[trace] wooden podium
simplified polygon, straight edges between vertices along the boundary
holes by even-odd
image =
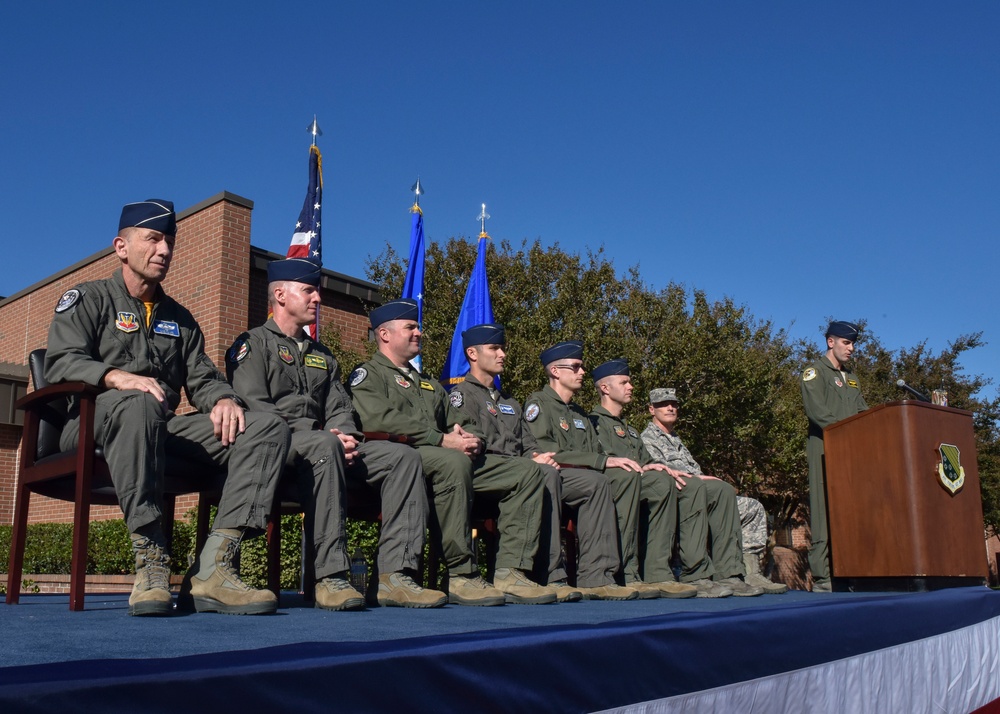
[[[971,412],[914,401],[882,404],[824,429],[825,459],[831,553],[834,578],[865,579],[901,579],[896,585],[909,589],[982,583],[988,572],[976,447]],[[964,468],[964,483],[953,494],[938,474],[942,444],[956,446],[960,456],[951,460]],[[953,488],[956,481],[947,479]]]

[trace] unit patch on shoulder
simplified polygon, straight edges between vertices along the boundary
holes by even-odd
[[[356,387],[365,380],[368,374],[366,369],[363,367],[357,367],[351,374],[349,380],[349,385],[352,387]]]
[[[457,408],[461,407],[464,402],[464,396],[461,391],[456,391],[451,392],[449,396],[449,401],[451,405]]]
[[[294,362],[294,358],[289,349],[286,345],[279,345],[277,349],[279,359],[287,364],[291,364]]]
[[[815,378],[817,375],[815,368],[809,367],[803,373],[802,377],[803,381],[809,381]]]
[[[227,359],[229,362],[240,363],[250,352],[250,345],[246,339],[240,339],[235,342],[227,353]]]
[[[62,313],[75,305],[81,299],[81,292],[76,288],[66,291],[60,298],[55,308],[55,313]]]
[[[396,374],[394,376],[397,384],[404,388],[409,388],[411,385],[409,381],[405,379],[402,375]]]
[[[529,422],[533,422],[538,416],[540,412],[539,404],[535,403],[529,403],[526,407],[524,412],[524,416],[525,420]]]
[[[321,355],[311,354],[307,354],[304,358],[304,362],[305,366],[327,370],[327,361]]]
[[[128,333],[134,332],[139,330],[139,323],[135,314],[130,312],[119,312],[115,323],[118,330]]]

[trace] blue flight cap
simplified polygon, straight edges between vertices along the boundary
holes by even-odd
[[[591,374],[595,383],[605,377],[616,375],[630,375],[628,364],[625,359],[615,359],[606,362],[593,369]]]
[[[370,316],[370,324],[373,329],[388,321],[395,320],[413,320],[415,321],[419,319],[419,312],[417,302],[409,298],[403,298],[390,301],[371,311]]]
[[[176,217],[173,202],[160,199],[149,199],[145,201],[126,204],[122,210],[119,225],[119,232],[126,228],[135,227],[148,229],[172,236],[176,236]]]
[[[321,264],[315,260],[304,258],[291,258],[287,259],[271,261],[267,267],[268,282],[285,281],[299,282],[314,286],[319,286],[321,277]]]
[[[829,325],[824,336],[829,337],[833,336],[847,339],[853,342],[856,341],[859,334],[859,327],[852,323],[841,321],[832,321]]]
[[[505,334],[505,329],[503,325],[495,324],[484,324],[474,326],[462,332],[462,337],[463,349],[481,345],[495,344],[502,345],[506,345]]]
[[[583,343],[580,341],[562,341],[541,352],[540,359],[543,366],[560,359],[583,359]]]

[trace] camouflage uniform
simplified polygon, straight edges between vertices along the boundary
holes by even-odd
[[[345,475],[353,480],[364,481],[380,489],[382,505],[382,522],[378,556],[379,572],[388,573],[417,568],[423,552],[428,505],[418,453],[404,445],[383,441],[366,442],[356,423],[352,402],[341,382],[339,363],[325,346],[306,337],[301,342],[285,335],[273,319],[239,336],[227,354],[227,371],[230,381],[251,410],[275,414],[287,422],[292,432],[287,464],[297,473],[301,504],[305,505],[315,549],[316,578],[321,579],[349,569],[344,520]],[[346,466],[343,444],[330,430],[334,428],[359,440],[359,454],[352,465]]]
[[[603,473],[610,485],[617,518],[620,543],[608,534],[601,533],[590,546],[593,552],[590,556],[608,562],[620,556],[625,582],[639,581],[637,549],[639,511],[642,479],[640,474],[617,468],[607,468],[608,455],[601,452],[597,436],[586,412],[572,401],[567,405],[549,385],[531,395],[526,399],[523,417],[542,452],[555,452],[555,460],[562,465],[582,467]],[[585,555],[581,544],[581,558]]]
[[[831,577],[827,506],[826,499],[823,428],[854,415],[868,408],[860,390],[857,378],[854,374],[845,370],[837,370],[825,355],[810,364],[803,370],[800,386],[806,414],[809,420],[807,448],[809,477],[811,548],[809,555],[810,568],[816,580],[825,580]]]
[[[745,575],[741,526],[735,489],[729,484],[720,479],[685,479],[686,485],[682,492],[687,490],[692,484],[699,483],[704,487],[706,499],[711,543],[712,558],[717,577],[721,579]],[[696,476],[704,472],[679,437],[668,434],[651,422],[642,432],[641,437],[653,459],[673,469]],[[766,543],[766,530],[763,538]]]
[[[578,587],[598,587],[612,582],[619,566],[617,551],[592,546],[594,542],[614,542],[616,526],[614,508],[606,479],[595,471],[571,468],[557,469],[549,465],[538,464],[545,475],[548,495],[542,526],[540,556],[548,556],[537,574],[539,582],[560,582],[567,578],[560,538],[561,518],[560,507],[563,502],[577,510],[577,535],[581,544],[577,580]],[[508,456],[529,457],[535,453],[544,453],[530,430],[525,427],[521,419],[521,406],[514,400],[467,374],[464,381],[454,387],[451,394],[452,404],[474,421],[484,434],[487,451]]]
[[[119,268],[110,279],[87,282],[64,294],[49,330],[45,369],[48,382],[81,381],[97,387],[112,368],[156,379],[166,394],[169,412],[151,395],[137,390],[107,390],[97,397],[95,424],[97,444],[102,445],[121,508],[130,532],[161,521],[164,463],[171,455],[229,469],[214,525],[214,529],[243,528],[264,529],[288,450],[289,430],[279,416],[246,412],[246,429],[228,448],[219,441],[208,413],[219,400],[237,396],[204,351],[204,337],[192,314],[157,287],[149,327],[145,326],[145,303],[129,294]],[[79,438],[78,404],[70,403],[69,419],[61,435],[61,447],[70,449]],[[182,387],[199,413],[175,416]]]
[[[451,575],[472,576],[478,574],[472,549],[471,514],[474,492],[502,496],[501,539],[495,567],[531,571],[538,548],[545,493],[544,476],[538,464],[524,459],[513,459],[486,452],[473,460],[461,452],[440,446],[445,433],[456,424],[479,437],[483,434],[469,417],[451,405],[448,395],[439,383],[412,370],[399,368],[380,352],[354,370],[349,381],[352,398],[363,429],[411,437],[422,461],[424,474],[430,479],[434,500],[433,512],[441,529],[443,555]]]

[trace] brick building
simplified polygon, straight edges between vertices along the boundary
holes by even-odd
[[[194,314],[204,332],[207,355],[223,369],[225,352],[237,334],[266,320],[266,267],[270,261],[284,257],[250,245],[252,201],[224,191],[178,214],[177,240],[172,265],[163,288]],[[14,497],[21,430],[21,415],[13,409],[13,402],[28,390],[28,355],[32,350],[45,346],[52,310],[63,292],[84,281],[108,277],[120,264],[111,247],[117,207],[111,205],[104,239],[95,231],[94,244],[103,243],[108,247],[5,299],[0,300],[0,524],[12,524]],[[377,286],[369,282],[325,270],[322,279],[321,325],[332,324],[339,332],[344,347],[361,353],[368,336],[367,312],[381,301]],[[70,521],[72,516],[71,505],[33,494],[31,501],[30,522]],[[94,507],[93,518],[121,518],[118,508]],[[178,501],[178,514],[196,502],[193,496]]]

